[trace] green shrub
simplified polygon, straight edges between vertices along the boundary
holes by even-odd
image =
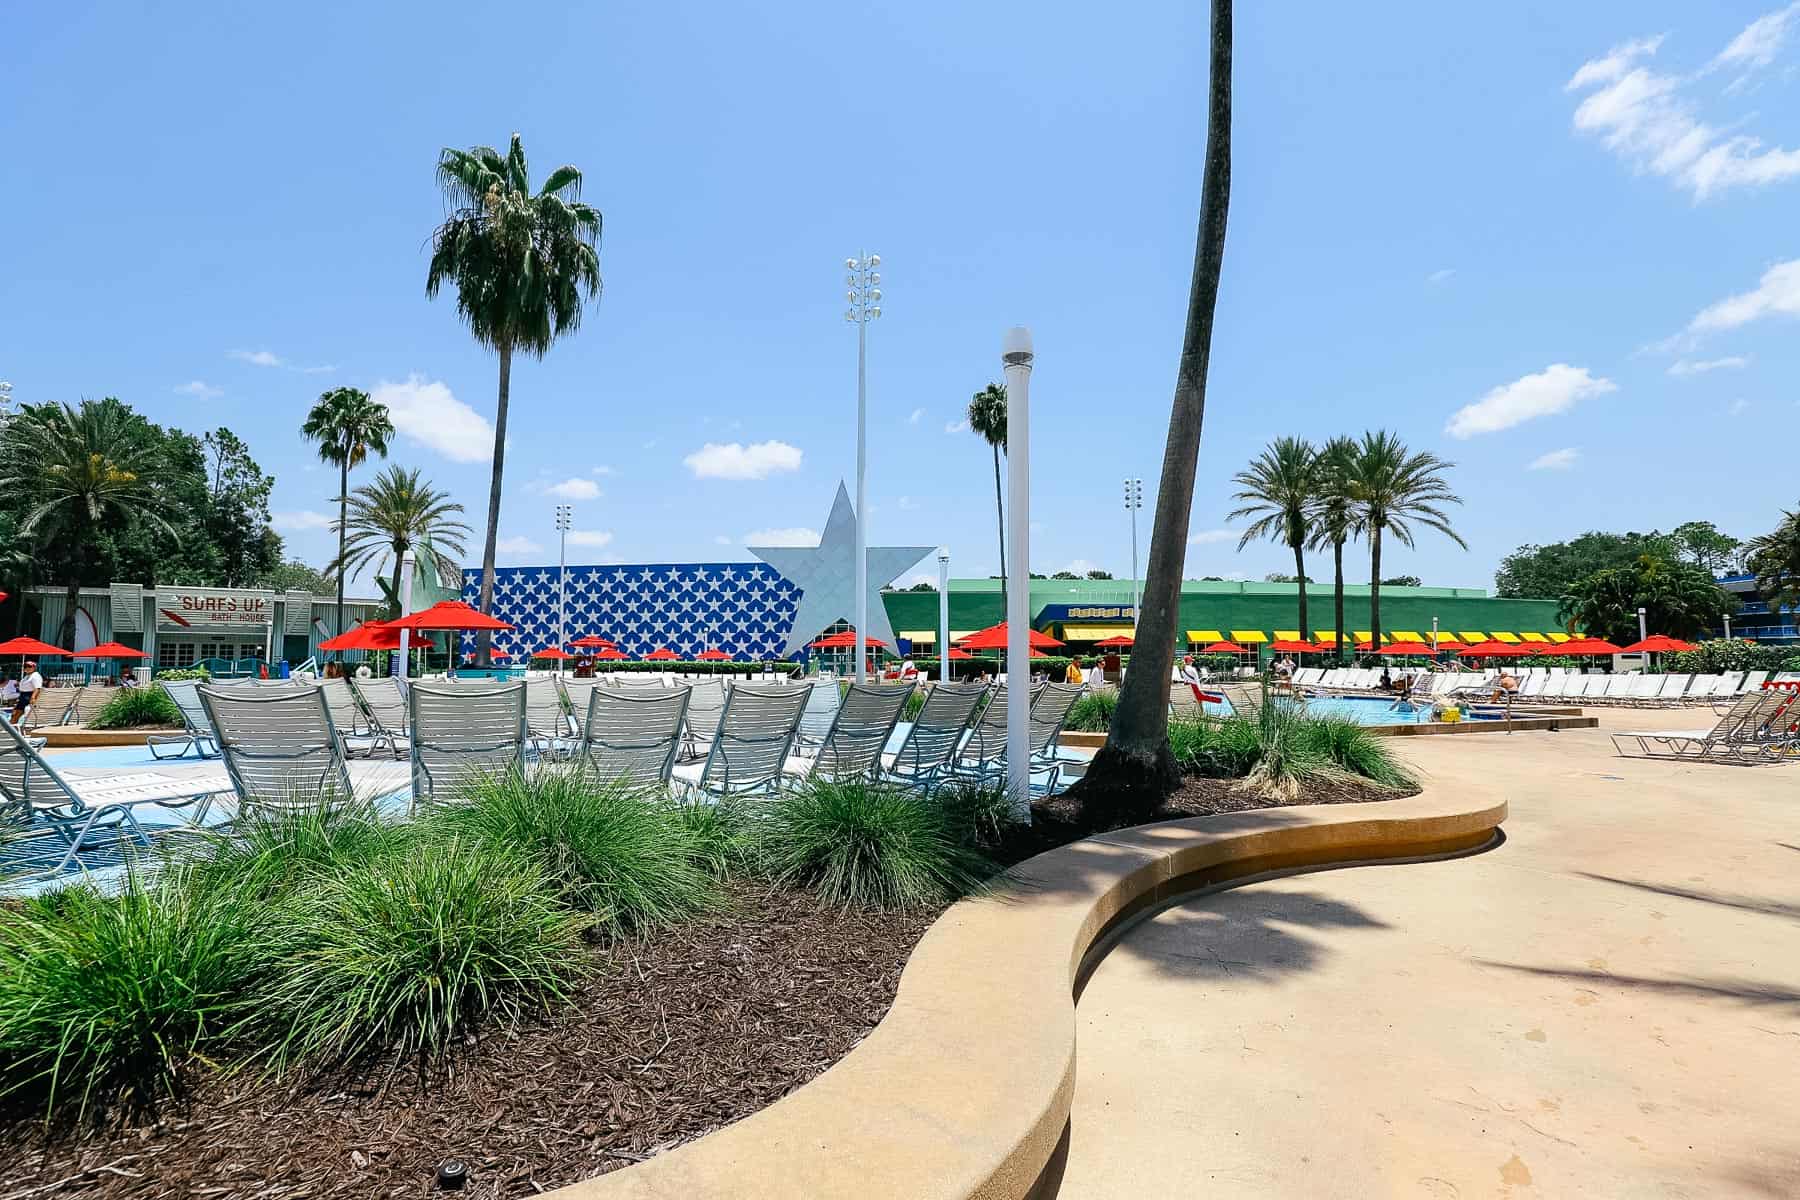
[[[1253,720],[1257,730],[1257,753],[1255,762],[1245,776],[1247,785],[1266,794],[1286,799],[1293,799],[1307,783],[1330,781],[1345,774],[1330,758],[1320,740],[1309,732],[1311,721],[1298,706],[1287,704],[1265,704]]]
[[[1385,787],[1397,788],[1412,786],[1417,780],[1390,752],[1386,739],[1375,736],[1365,727],[1344,717],[1312,716],[1305,719],[1299,726],[1301,736],[1335,765],[1350,774]]]
[[[687,838],[687,851],[690,861],[711,876],[721,878],[743,873],[753,853],[753,832],[750,812],[742,801],[724,799],[717,802],[682,802],[672,806],[673,815]]]
[[[165,691],[154,686],[122,689],[107,702],[89,724],[90,729],[124,729],[151,726],[181,726],[183,722],[178,708]]]
[[[280,970],[258,1002],[269,1025],[278,1067],[301,1061],[338,1062],[389,1049],[424,1060],[436,1057],[485,1018],[512,1020],[565,999],[586,963],[581,938],[591,919],[564,908],[545,873],[521,853],[447,838],[423,838],[383,862],[330,874],[279,910],[286,921]]]
[[[946,808],[903,790],[869,783],[813,780],[768,802],[757,820],[758,861],[778,883],[811,888],[837,904],[874,907],[908,907],[953,899],[978,887],[992,870],[989,861],[965,844],[953,816]]]
[[[220,882],[241,888],[244,895],[266,901],[275,900],[326,875],[369,864],[401,850],[414,835],[415,827],[382,816],[370,800],[356,800],[341,804],[319,802],[275,810],[257,808],[245,811],[226,833],[208,836],[196,865],[196,883]]]
[[[82,1115],[114,1103],[142,1111],[177,1091],[181,1065],[204,1046],[226,1034],[239,1019],[244,990],[272,959],[262,911],[226,887],[196,886],[192,865],[166,866],[148,885],[133,875],[119,896],[104,896],[88,887],[68,887],[0,914],[0,1094],[41,1096],[48,1114],[75,1108]]]
[[[927,696],[927,691],[924,687],[915,688],[908,698],[903,709],[901,720],[911,722],[916,720],[925,703]]]
[[[211,680],[211,672],[202,665],[191,668],[156,669],[154,677],[157,682],[170,682],[194,680],[205,682]]]
[[[1768,670],[1773,671],[1800,669],[1800,666],[1790,665],[1796,657],[1793,647],[1756,645],[1737,639],[1718,638],[1699,642],[1693,651],[1665,653],[1659,657],[1661,668],[1666,671],[1680,673],[1722,673],[1728,671]]]
[[[1087,691],[1079,697],[1070,709],[1065,727],[1071,731],[1102,732],[1108,730],[1118,702],[1118,690],[1110,688]]]
[[[1217,721],[1171,721],[1169,729],[1171,749],[1184,772],[1210,778],[1245,779],[1260,790],[1289,798],[1308,784],[1352,776],[1383,787],[1404,789],[1416,781],[1391,753],[1386,742],[1352,721],[1340,717],[1312,716],[1290,704],[1281,701],[1266,706],[1256,716],[1233,715]]]
[[[466,803],[443,808],[424,822],[497,847],[514,849],[534,863],[567,904],[596,914],[603,922],[627,930],[664,925],[708,905],[716,896],[712,880],[699,863],[683,818],[654,793],[621,781],[602,781],[578,770],[546,770],[525,778],[515,774],[477,782],[467,789]]]
[[[989,784],[957,783],[940,790],[932,801],[942,806],[952,829],[960,844],[984,852],[992,851],[1003,845],[1009,835],[1024,824],[1014,807],[1004,787]]]

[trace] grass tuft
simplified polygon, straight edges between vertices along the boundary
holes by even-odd
[[[154,686],[123,689],[111,698],[89,724],[90,729],[125,729],[152,726],[181,727],[182,717],[172,698],[161,688]]]
[[[1108,730],[1118,703],[1119,693],[1113,687],[1087,691],[1077,699],[1070,709],[1065,727],[1071,731],[1094,732],[1104,732]]]
[[[364,799],[342,804],[315,801],[280,809],[253,808],[242,814],[226,833],[206,837],[195,875],[196,886],[220,884],[239,887],[245,897],[271,902],[328,875],[376,862],[403,850],[415,833],[414,827],[382,816],[371,801]]]
[[[1004,787],[995,784],[952,783],[933,796],[933,802],[942,805],[953,832],[961,844],[982,852],[991,852],[1003,846],[1010,836],[1024,825]]]

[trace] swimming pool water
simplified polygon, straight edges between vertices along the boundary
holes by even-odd
[[[1366,726],[1380,726],[1413,724],[1431,720],[1431,706],[1404,702],[1396,709],[1394,700],[1388,698],[1331,696],[1308,699],[1305,706],[1306,712],[1313,715],[1345,718]],[[1462,715],[1463,720],[1487,720],[1489,716],[1464,708]]]

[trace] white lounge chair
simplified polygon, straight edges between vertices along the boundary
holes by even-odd
[[[163,759],[162,747],[179,746],[178,751],[165,757],[180,758],[191,752],[203,759],[218,757],[219,751],[211,722],[198,696],[199,682],[194,680],[178,680],[165,684],[158,684],[175,705],[183,721],[184,731],[179,734],[148,734],[145,740],[153,758]]]
[[[396,759],[401,756],[402,746],[410,738],[405,690],[395,677],[385,677],[353,680],[352,686],[376,745],[386,744]]]
[[[289,809],[350,802],[353,795],[341,743],[322,693],[316,689],[215,688],[203,685],[198,692],[214,729],[229,777],[238,797],[240,812],[249,808]]]
[[[537,735],[528,727],[528,683],[484,683],[415,683],[408,689],[409,723],[412,735],[413,804],[415,808],[457,798],[472,783],[512,773],[523,773],[526,741]],[[560,693],[550,690],[560,709]]]
[[[624,689],[596,688],[589,693],[588,708],[581,725],[583,767],[606,781],[620,780],[645,785],[668,785],[681,742],[690,693],[689,687]]]
[[[981,684],[939,684],[930,690],[920,711],[913,720],[905,738],[896,752],[882,755],[882,778],[917,788],[928,795],[949,778],[952,764],[987,689]]]
[[[1765,691],[1741,695],[1712,727],[1681,730],[1622,731],[1612,734],[1616,752],[1622,756],[1662,757],[1746,763],[1769,760],[1778,753],[1790,753],[1795,741],[1785,726],[1797,698],[1781,692]],[[1628,747],[1635,747],[1635,756]]]
[[[813,685],[803,684],[798,686],[766,687],[739,684],[730,689],[705,760],[676,766],[672,779],[689,792],[720,797],[770,791],[778,785]]]
[[[811,752],[797,737],[795,755],[789,757],[783,772],[793,778],[826,778],[837,780],[879,776],[883,753],[915,686],[851,684],[835,710],[831,724]],[[838,691],[835,679],[818,686]]]

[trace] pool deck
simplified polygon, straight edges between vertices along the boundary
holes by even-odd
[[[1473,857],[1423,864],[1360,867],[1273,879],[1177,903],[1128,930],[1080,995],[1077,1080],[1063,1196],[1089,1198],[1206,1195],[1241,1197],[1788,1197],[1800,1187],[1800,847],[1800,763],[1746,768],[1616,758],[1607,730],[1708,725],[1709,711],[1594,710],[1602,728],[1469,739],[1408,739],[1397,748],[1437,786],[1500,782],[1511,808],[1504,845]]]

